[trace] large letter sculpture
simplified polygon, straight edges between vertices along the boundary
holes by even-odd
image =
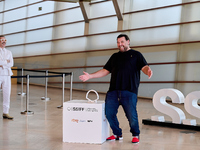
[[[181,121],[186,119],[184,112],[180,109],[167,103],[166,100],[167,97],[170,97],[172,101],[172,103],[184,103],[184,95],[179,90],[173,89],[161,89],[156,92],[153,97],[153,104],[155,108],[156,109],[160,112],[165,114],[171,117],[172,119],[172,123],[176,123],[179,124],[183,122]],[[162,116],[153,116],[150,118],[154,118],[153,120],[157,120],[155,118],[157,117],[161,117],[165,118]]]

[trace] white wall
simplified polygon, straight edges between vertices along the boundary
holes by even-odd
[[[51,68],[85,66],[104,65],[112,53],[117,52],[116,38],[120,33],[124,33],[128,34],[131,40],[130,45],[143,54],[149,63],[169,62],[190,61],[199,60],[200,50],[200,43],[180,44],[167,45],[165,44],[194,41],[199,41],[200,37],[200,22],[166,26],[161,25],[166,25],[192,21],[200,21],[200,3],[197,3],[185,5],[151,10],[153,8],[161,7],[178,4],[185,2],[195,2],[195,0],[131,0],[120,1],[120,7],[123,14],[123,30],[117,32],[118,26],[118,21],[112,1],[108,1],[99,3],[92,3],[87,10],[89,21],[88,35],[84,35],[86,27],[82,13],[78,3],[55,2],[51,1],[33,0],[7,0],[0,3],[0,19],[0,34],[5,34],[8,40],[7,45],[9,50],[11,50],[15,58],[15,65],[19,67],[38,68],[47,67]],[[150,65],[155,75],[149,80],[146,75],[141,74],[141,81],[200,81],[199,72],[199,63],[195,64],[183,64],[177,65],[173,64],[165,65]],[[200,84],[176,84],[172,83],[164,84],[150,84],[145,83],[140,85],[139,92],[139,96],[152,97],[157,90],[163,88],[177,88],[186,95],[191,91],[198,90]],[[84,89],[88,90],[92,88],[105,93],[108,89],[108,84],[74,84],[74,88]],[[101,68],[98,67],[94,68],[85,68],[58,70],[54,71],[74,71],[74,81],[79,81],[78,76],[84,71],[93,72]],[[92,81],[109,81],[110,76],[99,79],[93,79]],[[30,57],[17,59],[16,57],[20,57],[41,55],[50,54],[49,56]],[[93,52],[84,52],[90,50],[104,50]],[[141,29],[139,28],[152,27],[148,29]],[[50,79],[50,81],[57,81],[57,79]],[[39,7],[43,7],[41,11],[38,10]],[[104,51],[107,49],[114,49],[112,50]],[[141,12],[140,10],[147,10]],[[138,12],[130,13],[134,11]]]

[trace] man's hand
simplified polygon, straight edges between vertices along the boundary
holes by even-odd
[[[148,70],[148,76],[150,80],[151,76],[152,78],[153,72],[150,68],[150,66]]]
[[[142,70],[144,74],[148,75],[149,79],[152,77],[153,73],[153,72],[149,66],[147,65],[143,67]]]
[[[86,72],[83,71],[84,74],[80,76],[79,75],[79,79],[83,81],[84,82],[90,79],[90,74]]]

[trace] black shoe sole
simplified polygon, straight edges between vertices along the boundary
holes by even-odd
[[[13,118],[4,117],[3,115],[4,120],[5,119],[9,119],[12,120]]]

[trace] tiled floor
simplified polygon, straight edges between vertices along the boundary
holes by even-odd
[[[10,112],[11,115],[14,116],[14,120],[7,120],[0,117],[0,150],[198,150],[200,147],[200,131],[196,131],[179,129],[175,129],[164,127],[151,126],[142,124],[142,119],[147,119],[154,115],[161,114],[153,108],[151,100],[139,99],[138,102],[138,110],[141,134],[140,135],[140,144],[132,144],[131,141],[132,137],[129,131],[129,126],[126,118],[125,118],[123,110],[120,107],[118,115],[119,119],[120,125],[123,131],[123,141],[115,141],[105,142],[102,144],[91,144],[69,143],[64,143],[62,140],[62,109],[58,109],[57,106],[61,105],[62,99],[62,90],[54,88],[48,88],[48,96],[52,99],[49,101],[40,100],[42,96],[43,98],[45,92],[44,87],[36,86],[30,86],[30,92],[29,111],[33,111],[35,113],[32,115],[24,115],[20,114],[25,110],[25,104],[26,96],[22,97],[16,94],[20,91],[20,85],[12,85],[11,107]],[[86,92],[73,91],[73,99],[85,99]],[[69,92],[70,91],[66,90],[65,95],[65,101],[69,100]],[[100,94],[100,99],[104,100],[106,94]],[[0,103],[0,108],[2,108],[2,91],[0,93],[1,98]],[[167,121],[171,119],[167,116],[165,116]],[[197,119],[197,123],[200,124],[200,119]],[[183,105],[178,106],[183,109]],[[190,118],[189,114],[185,114]]]

